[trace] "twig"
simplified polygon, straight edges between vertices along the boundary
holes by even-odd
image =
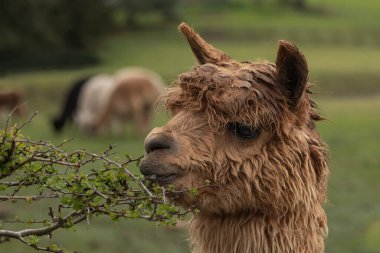
[[[22,103],[22,104],[16,106],[9,112],[6,123],[5,128],[6,129],[8,129],[10,120],[15,111],[19,109],[21,107],[26,105],[26,103]]]
[[[54,195],[44,196],[46,195],[30,196],[0,196],[0,200],[4,201],[11,200],[23,200],[28,201],[44,199],[54,198],[58,198],[60,196],[57,194],[52,194]]]
[[[17,239],[32,235],[38,236],[47,235],[49,234],[55,230],[64,226],[65,226],[69,218],[74,218],[82,214],[75,211],[74,211],[72,212],[56,222],[52,225],[41,228],[31,229],[26,229],[18,231],[2,230],[0,230],[0,236],[4,236]],[[79,223],[83,217],[82,217],[75,222]]]
[[[14,132],[15,136],[20,130],[21,129],[26,125],[32,122],[33,118],[38,114],[38,111],[36,111],[30,116],[29,117],[29,118],[19,126],[16,127],[16,131]]]

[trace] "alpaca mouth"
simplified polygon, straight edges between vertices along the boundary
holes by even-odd
[[[145,180],[148,180],[152,182],[167,183],[171,182],[172,181],[177,178],[177,174],[173,173],[169,174],[159,175],[151,174],[153,175],[144,175]]]
[[[178,167],[170,164],[159,161],[153,156],[147,155],[142,160],[139,167],[140,171],[143,175],[145,180],[152,182],[156,182],[160,184],[167,184],[171,183],[176,179],[180,177],[181,175],[180,171]]]

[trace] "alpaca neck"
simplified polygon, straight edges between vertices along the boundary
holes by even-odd
[[[319,217],[314,216],[304,220],[300,226],[296,225],[299,220],[286,219],[282,218],[277,220],[268,218],[263,215],[244,214],[240,215],[222,216],[199,214],[194,217],[190,225],[190,234],[194,249],[192,253],[283,253],[287,252],[292,253],[322,253],[324,248],[324,239],[327,233],[326,220],[323,211]],[[295,215],[293,219],[298,219]],[[291,216],[287,215],[288,219]]]

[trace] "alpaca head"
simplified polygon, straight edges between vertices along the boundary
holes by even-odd
[[[186,24],[181,24],[180,29],[187,39],[199,64],[187,73],[183,73],[168,91],[165,97],[166,106],[173,117],[166,125],[152,130],[145,140],[146,155],[139,168],[146,178],[156,181],[160,184],[172,184],[181,193],[176,198],[176,202],[184,207],[197,206],[201,212],[213,214],[234,214],[248,212],[281,217],[284,213],[301,209],[305,211],[316,203],[321,203],[325,200],[327,169],[324,147],[314,126],[314,121],[320,119],[308,94],[308,67],[304,56],[293,44],[280,40],[275,64],[264,62],[238,62],[207,43]],[[198,188],[196,196],[185,189]]]

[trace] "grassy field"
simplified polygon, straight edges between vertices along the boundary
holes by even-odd
[[[329,119],[319,125],[322,136],[329,145],[330,149],[330,164],[331,174],[329,184],[329,201],[327,205],[327,210],[329,221],[329,237],[327,245],[327,252],[380,252],[380,228],[379,224],[380,218],[380,204],[378,200],[380,172],[379,140],[380,136],[379,130],[380,120],[379,110],[380,106],[380,95],[372,98],[338,99],[319,100],[322,110]]]
[[[240,60],[275,59],[277,40],[285,38],[294,40],[305,54],[309,62],[311,80],[317,84],[314,90],[318,93],[315,97],[326,120],[318,125],[323,138],[329,144],[331,174],[329,184],[329,200],[326,206],[329,222],[329,235],[325,252],[332,253],[380,253],[380,203],[378,195],[380,191],[380,131],[380,78],[378,60],[380,56],[380,47],[375,43],[378,39],[376,34],[365,34],[368,38],[358,42],[354,40],[356,31],[376,31],[377,16],[380,11],[380,4],[370,0],[362,1],[324,1],[312,0],[311,4],[327,6],[327,15],[297,13],[288,9],[273,8],[268,4],[258,8],[235,5],[225,8],[200,8],[191,6],[183,10],[184,20],[197,27],[214,45]],[[65,90],[72,80],[85,74],[103,72],[111,73],[115,70],[125,66],[143,66],[159,72],[169,84],[178,74],[189,69],[195,62],[188,47],[174,25],[167,26],[136,32],[128,32],[112,36],[97,50],[99,64],[72,69],[33,69],[21,72],[9,72],[0,77],[0,85],[7,88],[16,87],[25,89],[29,111],[39,110],[39,114],[32,124],[25,129],[24,133],[34,139],[45,139],[58,143],[65,139],[74,139],[66,146],[68,150],[84,148],[94,151],[102,151],[110,144],[118,144],[117,152],[138,156],[143,154],[143,138],[127,132],[124,137],[106,136],[95,139],[83,135],[73,126],[68,127],[61,136],[53,134],[49,121],[58,110]],[[146,222],[130,221],[115,223],[107,219],[94,219],[90,225],[80,226],[77,232],[63,231],[55,236],[54,241],[73,251],[100,253],[109,252],[138,253],[189,252],[186,232],[178,229],[159,227]],[[44,211],[37,205],[19,205],[7,205],[15,215],[23,216]],[[15,242],[0,244],[0,252],[14,253],[33,251]],[[167,121],[168,117],[164,112],[158,112],[155,122],[157,126]],[[348,35],[349,41],[333,38],[337,31]],[[322,35],[314,40],[309,38],[310,30]],[[245,36],[250,30],[265,37],[260,39],[250,35]],[[265,29],[275,31],[268,35],[262,34]]]

